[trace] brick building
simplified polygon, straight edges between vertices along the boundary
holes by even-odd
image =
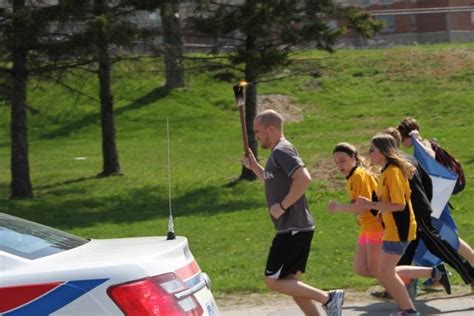
[[[372,16],[385,22],[385,28],[372,40],[366,41],[354,33],[348,33],[340,43],[350,46],[382,46],[398,44],[428,43],[447,42],[459,42],[474,41],[474,0],[335,0],[339,3],[344,4],[361,6],[372,14]]]
[[[340,46],[354,46],[358,47],[365,46],[388,46],[402,44],[474,41],[474,0],[332,0],[343,5],[359,6],[370,12],[373,17],[385,21],[385,28],[371,40],[366,40],[353,32],[348,32],[340,41]],[[154,12],[138,11],[130,19],[140,26],[153,28],[157,35],[148,44],[137,43],[134,50],[140,51],[149,49],[144,46],[155,46],[159,48],[162,44],[161,31],[161,18],[158,10]],[[189,50],[206,50],[213,46],[212,40],[208,38],[185,36],[185,47]],[[193,1],[187,0],[181,0],[181,17],[191,16],[193,9]],[[41,5],[46,6],[56,4],[59,0],[26,0],[27,4]],[[12,0],[0,0],[0,8],[11,8]],[[226,0],[230,2],[240,2],[244,0]],[[336,25],[336,21],[330,21]]]

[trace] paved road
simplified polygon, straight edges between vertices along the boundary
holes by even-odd
[[[265,302],[265,297],[257,296],[250,295],[250,297],[233,303],[225,302],[225,297],[217,301],[221,303],[220,311],[222,316],[298,316],[303,314],[292,301],[283,296],[274,295]],[[474,296],[465,290],[449,296],[437,294],[433,295],[428,294],[420,296],[415,303],[419,312],[423,315],[462,316],[460,315],[474,316]],[[348,299],[344,305],[343,312],[343,316],[361,315],[368,316],[379,316],[395,314],[397,310],[396,306],[392,301],[374,300],[370,300],[362,301],[360,296],[353,293],[348,293]],[[327,314],[319,307],[318,307],[322,316]]]

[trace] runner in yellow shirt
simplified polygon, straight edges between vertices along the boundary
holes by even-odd
[[[353,265],[354,271],[358,275],[377,278],[383,233],[383,228],[380,220],[376,217],[376,213],[371,212],[369,208],[362,208],[354,202],[361,196],[371,199],[376,188],[377,184],[375,177],[368,171],[366,162],[359,153],[356,147],[348,143],[341,143],[336,145],[333,151],[333,159],[338,169],[346,178],[346,190],[350,200],[350,204],[339,203],[332,201],[329,202],[328,207],[330,211],[335,212],[339,211],[352,213],[358,216],[358,221],[360,229],[356,252]]]
[[[369,153],[372,163],[382,168],[381,176],[379,177],[376,191],[379,201],[375,202],[363,196],[359,197],[356,203],[363,207],[378,210],[384,226],[384,232],[378,277],[379,281],[394,299],[404,315],[419,315],[402,280],[396,271],[397,264],[407,247],[410,241],[416,238],[416,223],[410,199],[411,192],[408,180],[414,175],[415,167],[407,160],[400,153],[395,139],[389,134],[379,134],[372,138]]]

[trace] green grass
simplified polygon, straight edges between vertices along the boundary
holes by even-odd
[[[0,211],[26,218],[83,236],[99,238],[158,235],[166,234],[168,213],[166,118],[170,119],[172,159],[172,193],[176,232],[189,238],[191,250],[201,266],[212,278],[215,292],[263,292],[262,274],[273,230],[265,208],[262,183],[245,181],[233,187],[225,186],[240,173],[241,143],[239,120],[230,84],[215,81],[203,74],[188,75],[188,87],[170,92],[162,89],[161,63],[148,61],[141,63],[122,63],[115,68],[113,89],[116,102],[117,141],[123,176],[96,179],[102,165],[99,110],[96,78],[87,73],[75,72],[68,75],[68,83],[84,91],[87,96],[78,96],[50,83],[32,81],[28,103],[40,112],[29,116],[31,176],[36,196],[34,200],[8,201],[10,180],[9,165],[9,115],[7,107],[0,107]],[[461,236],[473,246],[474,164],[471,136],[474,131],[474,45],[469,44],[403,47],[383,50],[342,50],[330,55],[314,51],[302,57],[320,57],[322,78],[303,76],[258,85],[258,94],[284,94],[293,97],[303,108],[304,121],[286,124],[285,135],[296,145],[314,178],[307,195],[317,226],[305,280],[321,288],[345,287],[363,289],[376,282],[353,275],[351,269],[358,229],[352,217],[345,214],[330,215],[325,206],[329,199],[347,200],[342,188],[343,179],[333,171],[330,152],[336,143],[346,141],[366,147],[373,134],[395,124],[408,115],[419,119],[424,137],[434,137],[462,162],[467,176],[467,188],[452,199]],[[461,279],[454,273],[453,282],[461,284]],[[260,151],[260,157],[266,158],[269,151]]]

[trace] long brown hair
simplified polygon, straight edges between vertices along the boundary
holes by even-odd
[[[397,166],[408,179],[411,179],[416,170],[410,161],[404,158],[401,154],[397,145],[395,138],[388,134],[378,134],[372,138],[372,143],[385,157],[388,163],[391,163]]]

